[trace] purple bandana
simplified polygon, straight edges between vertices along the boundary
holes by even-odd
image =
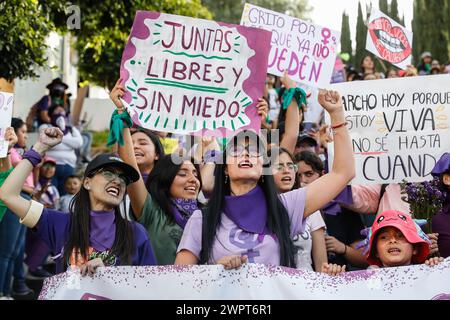
[[[188,220],[193,213],[194,211],[198,210],[198,204],[196,199],[187,199],[176,198],[172,199],[173,203],[172,210],[173,216],[176,222],[183,230]]]
[[[267,205],[264,193],[260,186],[257,186],[246,194],[239,196],[225,196],[225,201],[223,210],[227,217],[235,223],[238,227],[247,232],[254,233],[262,235],[271,234],[266,225],[267,223]]]
[[[89,239],[90,245],[96,250],[101,252],[106,250],[111,249],[114,243],[116,230],[115,219],[115,211],[90,211],[90,222]]]

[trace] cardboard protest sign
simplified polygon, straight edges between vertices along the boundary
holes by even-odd
[[[268,72],[275,75],[281,76],[286,68],[291,78],[296,81],[314,87],[324,87],[329,85],[335,63],[337,45],[340,41],[340,32],[334,31],[327,28],[293,17],[246,3],[243,12],[241,20],[241,25],[261,28],[272,32],[271,45],[272,45],[268,61]]]
[[[219,136],[230,135],[242,129],[253,129],[259,132],[260,122],[255,106],[263,93],[266,71],[266,64],[270,47],[270,33],[263,30],[187,17],[144,11],[137,11],[129,39],[122,56],[121,75],[126,92],[124,100],[128,110],[135,124],[148,129],[182,134],[191,133],[200,133]]]
[[[13,94],[5,92],[0,92],[0,158],[6,157],[8,149],[8,142],[4,138],[6,128],[11,126],[11,122],[13,106]]]
[[[250,263],[245,264],[237,270],[226,270],[220,265],[160,266],[126,266],[98,268],[94,277],[82,277],[79,272],[68,271],[45,280],[39,299],[44,300],[148,300],[152,299],[161,300],[231,300],[241,299],[252,300],[257,299],[266,300],[278,299],[282,300],[293,299],[339,299],[346,300],[375,299],[379,300],[414,299],[441,300],[450,299],[450,257],[440,264],[432,267],[425,265],[426,264],[355,271],[333,276],[324,273]],[[259,307],[253,314],[261,314]],[[239,309],[228,311],[238,314]],[[210,311],[219,314],[220,309]]]
[[[448,85],[450,81],[450,75],[434,75],[423,77],[414,77],[340,83],[332,85],[333,90],[339,91],[342,96],[356,163],[356,175],[352,183],[357,184],[388,183],[397,183],[405,179],[409,182],[420,182],[432,179],[430,173],[436,162],[443,153],[450,151],[450,91]],[[328,148],[331,161],[333,148]]]
[[[413,33],[378,10],[372,9],[371,15],[368,22],[368,32],[366,40],[366,49],[382,59],[385,60],[398,67],[405,70],[407,66],[411,64],[412,52],[412,47]]]

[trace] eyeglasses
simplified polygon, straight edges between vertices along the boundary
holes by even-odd
[[[293,171],[295,172],[298,170],[298,166],[296,164],[292,163],[278,163],[280,164],[276,165],[276,170],[279,171],[283,171],[285,167],[287,167],[289,171]]]
[[[120,180],[123,184],[127,185],[130,183],[130,179],[123,173],[121,172],[116,172],[110,169],[101,169],[96,172],[93,174],[101,174],[106,180],[111,181],[115,180],[116,178]]]
[[[245,150],[246,150],[249,157],[261,157],[262,155],[260,150],[257,145],[256,145],[251,144],[246,146],[242,145],[234,145],[230,147],[227,151],[227,154],[233,157],[238,157],[242,155],[244,151]]]

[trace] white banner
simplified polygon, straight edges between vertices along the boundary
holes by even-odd
[[[432,179],[430,173],[436,162],[443,153],[450,151],[450,91],[449,87],[450,75],[435,75],[429,76],[363,81],[346,82],[332,85],[333,90],[337,90],[342,96],[356,163],[356,175],[351,184],[397,183],[405,179],[409,182],[420,182]],[[333,147],[328,147],[329,157],[331,168],[333,156]]]
[[[337,46],[340,41],[340,32],[335,31],[300,19],[246,3],[243,12],[241,20],[241,25],[264,29],[272,32],[271,45],[271,50],[268,61],[268,67],[267,72],[279,76],[283,75],[285,69],[287,69],[291,78],[297,82],[315,87],[324,87],[330,84],[331,77],[333,72],[337,51]]]
[[[88,300],[123,299],[190,300],[207,299],[211,300],[262,299],[330,299],[336,300],[385,299],[389,300],[396,299],[450,299],[450,257],[437,266],[430,267],[423,264],[405,267],[376,269],[348,272],[334,277],[326,274],[280,267],[270,267],[258,264],[246,264],[241,269],[228,271],[219,265],[137,267],[118,267],[100,268],[93,277],[82,277],[78,274],[69,272],[46,279],[39,299],[81,299]]]
[[[12,93],[0,92],[0,158],[6,157],[8,149],[8,142],[4,140],[4,136],[6,128],[11,126],[11,121],[14,101]]]
[[[411,63],[412,55],[412,47],[413,33],[395,21],[376,9],[372,9],[371,15],[368,22],[368,32],[366,40],[366,49],[382,59],[385,60],[398,67],[405,70]]]

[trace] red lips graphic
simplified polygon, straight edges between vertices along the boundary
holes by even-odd
[[[369,24],[369,29],[370,35],[375,46],[380,55],[381,58],[395,64],[401,62],[411,55],[412,50],[407,37],[401,27],[392,27],[391,23],[386,17],[381,17],[376,19]]]

